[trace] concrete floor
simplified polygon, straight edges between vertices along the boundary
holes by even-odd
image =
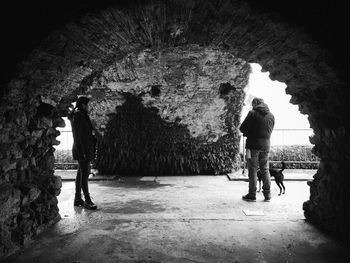
[[[74,182],[64,182],[61,195],[59,197],[59,206],[62,220],[38,237],[37,241],[20,254],[10,257],[5,262],[126,262],[313,262],[350,262],[350,256],[345,247],[319,231],[313,226],[305,222],[302,209],[302,203],[309,198],[309,190],[306,182],[294,181],[286,182],[286,195],[278,196],[278,189],[273,182],[272,202],[263,202],[263,195],[258,194],[256,203],[249,203],[241,200],[241,196],[247,192],[248,183],[243,181],[229,181],[226,176],[197,176],[193,177],[163,177],[135,178],[113,181],[90,181],[90,192],[99,208],[96,212],[73,207]]]

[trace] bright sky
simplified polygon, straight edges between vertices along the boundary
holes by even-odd
[[[246,98],[246,105],[243,110],[242,117],[242,121],[246,116],[251,106],[251,101],[247,101],[253,97],[258,97],[263,98],[269,107],[271,112],[275,115],[275,129],[306,129],[310,128],[309,123],[307,119],[307,115],[302,115],[299,111],[297,105],[294,105],[289,102],[291,96],[286,94],[285,91],[286,86],[283,82],[273,81],[269,78],[269,73],[267,72],[265,73],[261,72],[261,66],[258,64],[252,63],[252,72],[249,79],[249,82],[246,88],[247,95]]]

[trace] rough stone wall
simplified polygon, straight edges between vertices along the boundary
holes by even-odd
[[[230,54],[217,49],[200,47],[196,45],[184,45],[180,47],[158,50],[147,49],[139,53],[130,54],[102,72],[100,77],[94,79],[87,91],[94,98],[91,102],[91,117],[103,135],[100,141],[97,164],[98,171],[109,174],[117,173],[130,174],[216,174],[230,172],[240,166],[238,153],[240,136],[238,130],[239,121],[244,99],[244,88],[247,84],[250,67],[246,62],[235,58]]]
[[[342,40],[344,24],[334,30],[327,25],[333,22],[322,16],[305,30],[302,29],[304,21],[296,14],[308,5],[304,2],[293,9],[288,21],[277,14],[267,12],[258,1],[218,1],[204,0],[182,1],[129,1],[124,5],[116,6],[84,16],[74,22],[69,23],[43,40],[20,65],[9,84],[1,87],[0,125],[1,143],[6,145],[1,147],[1,189],[10,189],[2,191],[1,200],[13,200],[1,202],[9,205],[7,209],[12,209],[12,220],[6,216],[1,217],[1,255],[7,254],[25,238],[12,229],[17,227],[16,221],[25,218],[23,222],[32,221],[32,215],[19,216],[26,206],[19,201],[26,192],[15,186],[24,177],[23,183],[32,182],[26,177],[18,176],[28,169],[21,170],[20,160],[24,159],[24,168],[28,159],[24,153],[14,153],[26,150],[29,146],[20,146],[20,151],[15,150],[23,139],[38,136],[30,132],[43,127],[34,127],[32,131],[29,125],[34,116],[40,100],[34,103],[38,95],[50,99],[57,104],[56,109],[58,116],[64,116],[69,103],[73,101],[78,93],[85,93],[95,78],[117,61],[126,58],[128,54],[137,53],[147,48],[160,49],[190,44],[219,48],[239,58],[262,65],[263,69],[270,72],[271,79],[287,83],[287,93],[292,95],[291,103],[298,104],[301,112],[309,115],[310,124],[315,134],[311,141],[315,144],[315,152],[321,159],[321,165],[310,187],[311,194],[310,199],[304,206],[306,218],[333,234],[350,241],[349,189],[349,177],[346,169],[350,154],[350,127],[348,118],[350,111],[348,106],[350,99],[346,66],[348,53]],[[40,158],[44,161],[34,166],[40,170],[32,173],[40,183],[40,178],[52,178],[52,171],[45,167],[52,159],[52,142],[42,143]],[[41,204],[54,210],[58,207],[53,204],[49,205],[43,200]],[[317,41],[320,35],[329,40],[320,45]],[[317,2],[309,11],[312,16],[316,14]],[[39,229],[44,223],[33,224],[33,229]],[[274,1],[283,5],[282,12],[287,9],[281,1]],[[34,205],[30,207],[34,211],[41,211]],[[41,141],[46,141],[48,137],[44,134]],[[333,32],[342,32],[334,38]],[[110,109],[114,109],[114,105],[105,105]],[[15,113],[9,118],[11,108]],[[311,34],[315,31],[319,32],[317,36]],[[9,236],[13,231],[13,237],[9,241]],[[48,189],[55,189],[48,184]],[[25,116],[21,121],[16,119]]]
[[[315,224],[324,230],[340,238],[346,242],[350,242],[350,228],[349,224],[350,214],[350,206],[348,201],[350,198],[350,189],[346,186],[350,183],[349,174],[346,167],[350,160],[349,149],[350,144],[348,134],[345,127],[339,126],[332,128],[333,124],[325,128],[316,129],[315,135],[310,139],[315,145],[314,152],[322,158],[317,172],[314,176],[314,180],[307,183],[310,187],[310,200],[306,201],[303,206],[305,216],[307,220]]]
[[[52,146],[58,144],[56,127],[62,127],[64,124],[63,120],[54,114],[54,107],[43,98],[29,98],[29,103],[22,100],[26,97],[16,92],[20,91],[13,85],[13,95],[17,96],[11,101],[2,101],[0,112],[0,209],[0,258],[17,250],[46,228],[59,220],[56,196],[60,193],[61,183],[60,177],[54,176],[54,159],[52,154],[54,150]]]

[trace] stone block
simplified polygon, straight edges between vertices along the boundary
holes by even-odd
[[[12,144],[9,149],[10,154],[11,158],[16,159],[21,158],[23,154],[23,152],[21,148],[18,144]]]
[[[42,140],[40,140],[35,143],[35,144],[37,148],[42,148],[44,144]]]
[[[0,185],[0,223],[5,221],[8,218],[19,213],[20,209],[21,193],[19,189],[13,188],[13,186],[9,184],[2,184],[4,185]]]
[[[32,186],[29,191],[28,198],[29,202],[33,202],[34,201],[40,196],[41,192],[41,190],[35,186]]]
[[[38,130],[31,131],[33,132],[31,134],[33,138],[38,139],[42,136],[45,130],[43,129],[40,129]]]
[[[28,168],[29,164],[29,163],[28,159],[22,158],[24,159],[19,159],[21,160],[17,161],[17,165],[16,168],[19,170],[23,170],[27,168]]]
[[[36,159],[34,156],[30,158],[30,165],[32,166],[36,166]]]
[[[54,181],[55,195],[57,196],[61,193],[62,183],[62,178],[59,176],[54,176]]]
[[[24,157],[30,158],[32,156],[33,152],[33,148],[31,147],[27,147],[24,152]]]
[[[53,154],[47,154],[45,157],[45,159],[46,169],[51,170],[49,171],[54,170],[54,167],[55,159]]]
[[[15,170],[17,165],[17,162],[12,160],[6,159],[0,161],[0,167],[1,167],[3,172],[5,173],[12,170]]]
[[[52,99],[47,97],[41,96],[41,102],[44,103],[48,104],[54,107],[58,106],[57,105],[57,103],[53,100]]]
[[[4,143],[2,142],[6,143],[9,142],[9,133],[5,131],[6,132],[1,131],[0,134],[0,143]]]
[[[22,207],[25,206],[29,205],[30,201],[29,203],[29,196],[25,195],[27,196],[23,196],[21,204]]]
[[[51,144],[54,145],[59,145],[61,142],[55,138],[52,138],[51,140]]]
[[[15,123],[19,126],[25,126],[27,123],[27,118],[25,114],[23,113],[18,115],[17,116],[15,120]]]
[[[17,172],[16,176],[17,180],[17,183],[25,183],[26,181],[26,175],[25,170],[22,170],[18,169]]]
[[[0,249],[0,259],[4,258],[6,256],[19,250],[19,247],[15,244],[14,243],[11,237],[11,233],[7,225],[0,222],[1,244]]]
[[[56,130],[54,128],[50,128],[46,130],[46,134],[44,135],[48,136],[55,135],[56,134]]]
[[[23,134],[19,133],[15,134],[17,133],[11,133],[10,135],[10,139],[11,141],[16,143],[23,142],[25,140],[25,136]]]
[[[28,142],[28,146],[34,146],[36,144],[37,140],[37,139],[33,137],[29,139]]]
[[[55,118],[53,121],[53,123],[54,127],[58,127],[63,128],[66,126],[65,121],[64,122],[63,118]]]
[[[46,117],[42,117],[40,120],[39,127],[42,128],[48,128],[53,127],[53,122],[51,118]]]

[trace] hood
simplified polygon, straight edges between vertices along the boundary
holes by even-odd
[[[265,114],[269,113],[269,107],[266,105],[268,104],[262,103],[259,104],[252,109],[264,115],[267,115]]]

